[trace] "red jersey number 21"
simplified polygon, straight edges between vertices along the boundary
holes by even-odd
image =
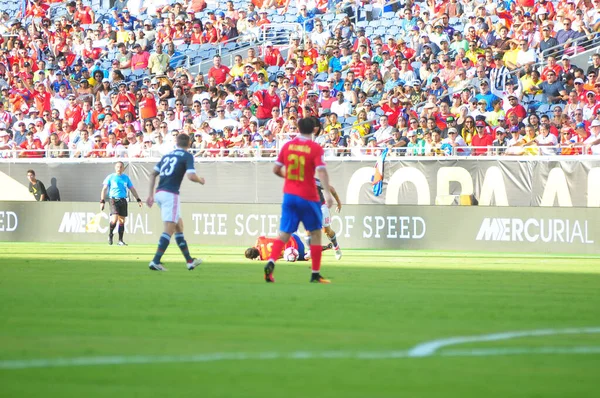
[[[304,155],[298,155],[293,153],[288,155],[287,176],[287,180],[300,181],[304,181],[305,171],[305,166],[306,160]]]

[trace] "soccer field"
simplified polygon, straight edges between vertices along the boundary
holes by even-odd
[[[0,243],[0,396],[5,397],[391,397],[597,397],[600,368],[600,258],[439,252],[346,250],[343,259],[336,263],[332,252],[324,252],[323,274],[332,280],[332,285],[309,284],[309,262],[278,263],[275,273],[277,284],[263,283],[262,263],[243,259],[243,248],[191,247],[192,254],[204,258],[205,264],[189,273],[174,243],[163,258],[169,273],[149,272],[147,266],[155,246],[110,247],[105,245]]]

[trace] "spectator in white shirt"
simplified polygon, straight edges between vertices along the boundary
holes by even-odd
[[[540,149],[540,154],[548,156],[557,155],[557,149],[558,141],[555,135],[550,134],[550,130],[548,125],[542,124],[539,129],[540,134],[536,137],[535,142]]]
[[[331,112],[344,117],[350,117],[352,113],[352,104],[344,98],[344,93],[340,90],[336,95],[337,100],[331,104]]]

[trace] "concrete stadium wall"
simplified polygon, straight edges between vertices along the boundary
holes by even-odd
[[[382,249],[405,249],[547,253],[600,255],[600,225],[597,208],[525,208],[422,206],[346,205],[339,214],[333,213],[332,226],[337,233],[340,244],[345,248]],[[13,242],[92,242],[105,243],[107,238],[108,218],[107,212],[101,213],[96,231],[85,229],[99,212],[99,203],[55,202],[0,202],[0,241]],[[203,204],[182,204],[182,213],[188,242],[193,245],[252,246],[259,235],[275,236],[279,225],[280,206],[259,204]],[[155,244],[163,230],[158,208],[139,208],[136,203],[130,203],[126,229],[128,244]]]

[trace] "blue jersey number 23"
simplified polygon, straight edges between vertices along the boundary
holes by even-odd
[[[177,162],[177,158],[176,157],[172,157],[170,158],[165,158],[162,165],[161,164],[160,172],[160,176],[170,176],[173,172],[175,168],[175,166]]]

